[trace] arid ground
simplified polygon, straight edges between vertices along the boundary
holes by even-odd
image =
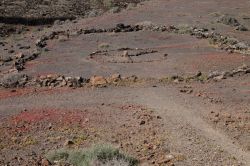
[[[202,166],[250,166],[250,160],[250,1],[246,0],[231,1],[225,0],[184,0],[114,1],[115,5],[109,5],[109,1],[93,4],[89,1],[30,1],[1,1],[0,6],[0,166],[38,166],[57,165],[46,160],[46,155],[49,151],[62,148],[79,149],[102,143],[112,145],[127,154],[139,160],[141,165]]]

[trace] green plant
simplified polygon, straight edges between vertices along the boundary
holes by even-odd
[[[114,7],[115,5],[114,0],[103,0],[103,3],[104,7],[109,8],[107,9]]]
[[[107,43],[102,43],[97,46],[101,49],[107,49],[111,46]]]
[[[62,149],[49,152],[46,157],[51,162],[59,161],[67,163],[72,164],[75,166],[87,166],[94,165],[94,163],[100,163],[97,165],[103,164],[101,165],[106,165],[106,164],[111,162],[127,163],[128,166],[134,166],[138,165],[138,160],[132,157],[130,157],[122,153],[117,149],[114,148],[110,145],[97,145],[95,146],[94,146],[89,149],[80,149],[76,150],[66,149]]]

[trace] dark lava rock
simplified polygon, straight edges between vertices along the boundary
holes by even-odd
[[[30,46],[20,46],[19,49],[30,49]]]
[[[234,18],[228,15],[224,15],[220,17],[218,21],[218,22],[222,23],[226,25],[235,26],[235,27],[240,25],[240,24],[237,19]]]
[[[244,25],[240,25],[236,27],[236,30],[241,31],[248,31],[248,30]]]
[[[8,53],[11,54],[15,52],[15,50],[9,50]]]
[[[85,34],[98,33],[113,32],[117,33],[122,32],[133,32],[143,30],[143,27],[138,25],[125,25],[121,23],[119,24],[117,24],[114,28],[104,29],[93,29],[95,28],[84,30],[83,33]]]
[[[0,24],[0,37],[4,37],[10,35],[8,34],[15,33],[16,32],[16,28],[11,25]]]
[[[0,86],[7,88],[13,88],[20,87],[24,87],[27,82],[29,79],[29,77],[25,74],[10,74],[3,76],[0,80]]]
[[[24,56],[23,59],[24,62],[30,61],[36,59],[40,54],[40,52],[38,51],[34,51],[32,54]]]
[[[112,29],[113,32],[128,32],[139,31],[143,29],[139,26],[137,25],[134,26],[121,24],[117,24],[115,28]]]
[[[42,48],[46,46],[47,45],[45,41],[46,40],[40,39],[38,39],[35,44],[37,45],[35,46]]]
[[[12,61],[12,58],[9,56],[1,56],[0,58],[0,62],[8,62]]]

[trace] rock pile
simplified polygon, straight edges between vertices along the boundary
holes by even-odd
[[[122,23],[118,24],[113,28],[103,29],[99,29],[91,28],[93,29],[80,30],[79,33],[87,34],[96,33],[100,33],[113,32],[117,33],[122,32],[133,32],[145,30],[154,31],[162,31],[162,32],[167,30],[167,27],[165,26],[161,26],[155,25],[152,23],[148,21],[143,21],[145,22],[141,22],[134,25],[126,25]]]
[[[0,87],[9,88],[23,87],[26,86],[26,85],[30,79],[26,74],[16,74],[10,73],[12,74],[4,75],[0,80]]]
[[[209,79],[207,80],[215,80],[217,81],[222,79],[226,79],[230,77],[232,77],[236,75],[240,75],[249,74],[250,72],[250,67],[246,65],[243,65],[239,67],[235,69],[234,69],[231,71],[221,72],[215,71],[210,73],[207,78]]]
[[[38,48],[42,48],[46,47],[47,43],[48,40],[57,39],[59,39],[61,35],[62,36],[67,36],[68,38],[69,34],[69,33],[65,31],[53,31],[49,33],[44,35],[38,39],[37,39],[35,43]]]
[[[90,81],[91,85],[98,86],[99,85],[103,85],[107,84],[107,81],[104,77],[100,76],[94,76],[90,78]]]
[[[222,23],[226,25],[235,26],[239,26],[240,24],[237,19],[228,15],[222,15],[217,21],[217,22]]]
[[[217,22],[227,25],[234,27],[237,27],[234,29],[241,31],[248,31],[248,30],[244,25],[240,24],[238,20],[235,18],[228,15],[222,15],[217,21]]]
[[[25,68],[24,66],[26,62],[36,59],[40,54],[41,52],[37,50],[35,50],[31,53],[29,53],[25,54],[21,52],[20,52],[16,54],[12,57],[13,56],[4,56],[0,57],[0,65],[11,66],[12,64],[12,68],[11,71],[13,70],[18,72],[19,71],[23,70]]]
[[[167,54],[162,55],[156,50],[151,49],[135,48],[118,48],[120,49],[108,50],[101,50],[93,52],[86,58],[89,60],[93,60],[97,62],[106,63],[104,62],[111,63],[136,63],[153,62],[166,60]],[[157,53],[159,54],[154,54]]]
[[[200,72],[200,71],[195,74],[196,75],[186,77],[178,75],[174,75],[166,78],[160,79],[160,82],[179,83],[184,82],[191,82],[195,81],[200,82],[219,81],[225,79],[239,75],[238,76],[244,75],[250,73],[250,67],[246,65],[243,65],[239,67],[230,71],[213,71],[207,74]]]
[[[114,32],[116,33],[121,32],[132,32],[139,31],[143,29],[144,28],[138,25],[131,25],[117,24],[116,27],[112,28],[104,29],[97,29],[93,28],[91,29],[81,30],[82,33],[85,34],[99,33]]]
[[[246,43],[238,41],[237,39],[229,37],[226,37],[219,34],[213,33],[212,33],[210,37],[210,43],[213,44],[218,45],[220,48],[229,52],[237,52],[245,54],[250,54],[250,47]]]
[[[205,28],[189,27],[181,27],[171,26],[166,29],[170,32],[184,34],[189,34],[196,37],[200,39],[207,39],[209,40],[211,44],[216,45],[221,49],[225,50],[229,52],[237,52],[245,54],[250,54],[250,46],[247,44],[234,38],[226,36],[224,36],[218,33],[212,32]]]
[[[71,87],[75,88],[87,86],[101,87],[109,85],[128,85],[133,84],[139,80],[144,80],[137,77],[138,76],[123,77],[119,74],[114,74],[109,77],[97,76],[93,76],[89,78],[75,77],[68,77],[61,75],[54,75],[50,74],[45,76],[41,76],[37,78],[32,78],[24,74],[9,74],[4,76],[0,80],[0,87],[9,88],[14,88],[31,86],[48,87]],[[163,82],[168,81],[166,82],[174,83],[187,82],[196,81],[200,82],[217,81],[238,75],[244,75],[250,73],[250,67],[245,65],[244,65],[230,71],[222,71],[224,72],[214,71],[207,74],[200,72],[192,76],[184,77],[185,76],[174,75],[170,77],[163,79],[157,81]]]
[[[66,87],[64,86],[71,87],[82,87],[87,85],[92,86],[104,86],[110,84],[115,84],[122,80],[125,80],[131,77],[128,77],[122,78],[120,74],[114,74],[109,77],[97,76],[93,76],[88,79],[89,78],[75,77],[68,77],[61,75],[55,75],[49,74],[51,75],[41,76],[35,79],[31,80],[29,85],[36,85],[42,87]]]
[[[36,79],[35,78],[31,84],[34,84],[41,87],[62,87],[66,86],[71,87],[81,87],[85,85],[88,81],[88,80],[81,77],[67,77],[59,75],[50,75],[52,74],[45,76],[41,76]]]
[[[164,26],[160,25],[157,25],[153,23],[150,21],[144,21],[142,22],[137,23],[134,25],[138,26],[143,30],[154,31],[158,31],[162,32],[167,31],[168,28],[167,27],[163,25]]]
[[[40,51],[36,50],[34,52],[28,55],[22,54],[24,53],[19,53],[15,55],[14,63],[13,64],[13,68],[17,70],[18,71],[20,71],[24,69],[25,68],[24,66],[27,61],[30,61],[36,59],[41,53]]]
[[[237,76],[235,75],[240,75],[249,74],[250,72],[250,67],[246,65],[244,65],[237,67],[237,68],[230,71],[215,71],[211,72],[206,75],[200,72],[198,72],[195,76],[189,77],[188,76],[188,80],[205,81],[209,81],[213,80],[214,81],[218,81],[224,79],[228,79],[226,78]]]
[[[52,74],[36,77],[38,78],[32,78],[24,74],[20,74],[18,73],[16,74],[10,74],[3,76],[0,80],[0,87],[9,88],[28,87],[28,86],[49,87],[71,87],[75,88],[87,86],[94,86],[96,87],[109,85],[114,84],[114,85],[118,83],[120,81],[124,80],[126,81],[131,80],[132,77],[124,77],[122,78],[120,74],[114,74],[109,77],[97,76],[93,76],[88,79],[89,78],[75,77],[67,77],[62,75]]]
[[[83,34],[102,33],[113,32],[117,33],[122,32],[133,32],[145,30],[151,31],[170,32],[180,34],[188,34],[194,36],[199,39],[207,39],[209,40],[211,44],[216,45],[220,48],[229,52],[237,52],[245,54],[250,54],[250,46],[247,44],[232,37],[222,35],[213,31],[209,31],[209,30],[205,28],[201,28],[193,27],[187,25],[175,26],[168,26],[156,25],[151,22],[147,21],[143,21],[145,22],[141,22],[134,25],[126,25],[122,23],[118,24],[114,27],[105,29],[106,28],[100,29],[93,28],[89,29],[81,29],[75,32],[69,33],[71,32],[63,31],[54,31],[41,37],[41,38],[36,41],[36,45],[38,48],[42,48],[46,46],[47,45],[46,41],[48,40],[55,39],[59,39],[62,35],[64,39],[70,37],[68,36],[73,36]],[[243,25],[239,24],[240,25],[236,27],[242,30],[246,29]],[[236,25],[236,21],[231,21],[235,23]]]

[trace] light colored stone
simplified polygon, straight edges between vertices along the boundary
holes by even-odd
[[[74,145],[74,142],[71,140],[66,140],[64,144],[64,146],[70,146]]]
[[[15,56],[15,58],[19,59],[24,57],[24,54],[20,52],[19,54],[18,52]]]
[[[107,81],[109,83],[114,83],[119,81],[120,79],[121,81],[121,75],[119,74],[112,74],[114,75],[110,75],[112,76],[108,78]]]
[[[124,51],[122,55],[124,57],[128,57],[129,56],[128,51]]]
[[[41,166],[49,166],[50,164],[50,162],[46,159],[42,159],[41,164]]]
[[[61,42],[63,42],[68,40],[70,39],[66,36],[63,35],[59,36],[58,40]]]
[[[90,83],[95,86],[100,85],[102,85],[107,84],[107,80],[102,76],[92,76],[90,79]]]

